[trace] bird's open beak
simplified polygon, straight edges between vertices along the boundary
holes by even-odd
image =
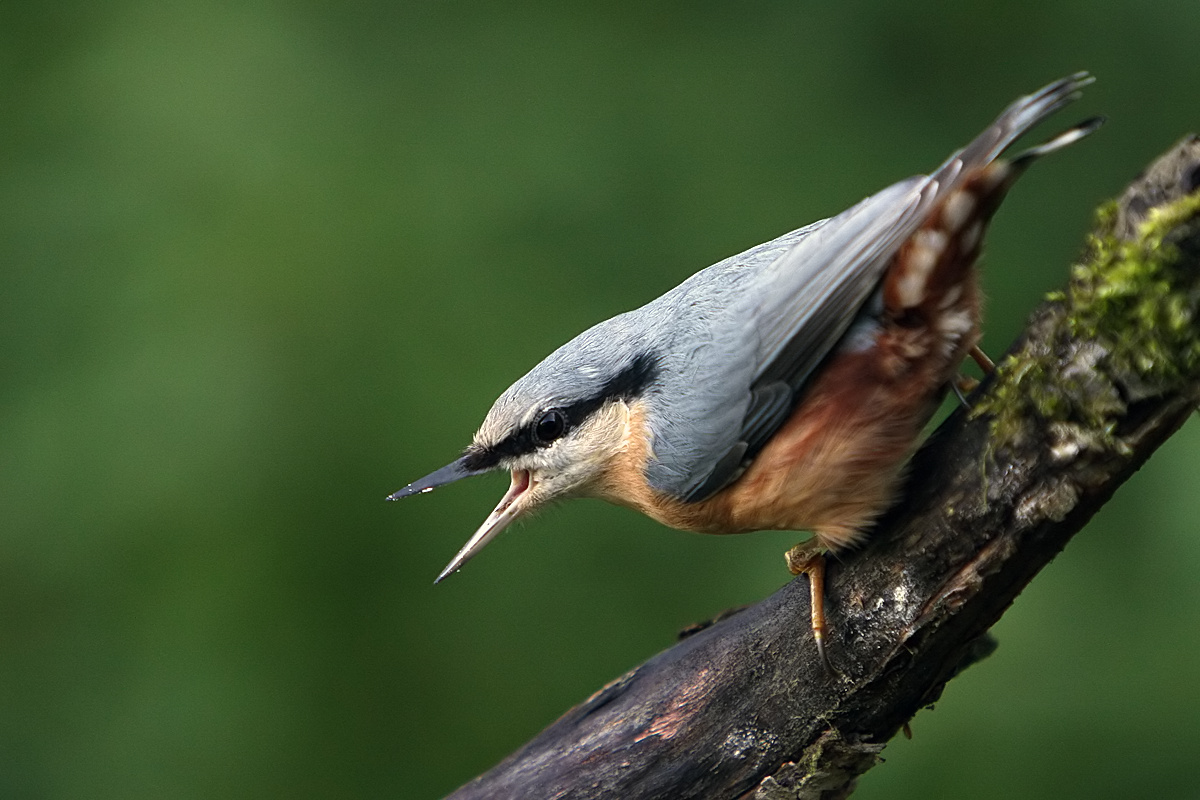
[[[530,470],[514,470],[512,474],[510,488],[500,502],[476,532],[435,580],[436,584],[459,569],[528,508],[528,498],[536,484]]]

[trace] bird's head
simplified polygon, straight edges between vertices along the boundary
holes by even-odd
[[[558,350],[506,390],[493,405],[471,443],[460,458],[388,497],[394,501],[468,477],[503,469],[511,474],[511,486],[494,510],[436,580],[440,581],[461,567],[511,523],[556,500],[601,494],[607,471],[628,445],[630,433],[630,405],[649,390],[658,372],[655,358],[646,351],[617,353],[611,343],[592,329]]]

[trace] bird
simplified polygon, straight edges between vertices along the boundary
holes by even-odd
[[[499,395],[461,457],[387,497],[397,501],[465,478],[499,470],[510,473],[510,487],[492,512],[436,579],[436,584],[464,565],[514,522],[555,501],[588,496],[631,508],[674,529],[726,535],[764,530],[807,531],[813,536],[784,554],[790,572],[809,577],[812,633],[819,658],[831,672],[824,607],[825,557],[861,545],[873,521],[898,498],[907,461],[969,356],[989,367],[979,347],[981,313],[976,264],[988,224],[1013,183],[1033,162],[1090,134],[1105,120],[1093,117],[1007,161],[1000,156],[1020,135],[1077,98],[1094,77],[1080,71],[1013,102],[983,132],[930,173],[901,180],[832,217],[806,225],[701,270],[648,304],[597,323],[557,349]]]

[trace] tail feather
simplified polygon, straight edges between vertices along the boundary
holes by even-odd
[[[1036,124],[1080,97],[1082,89],[1096,80],[1084,70],[1054,82],[1032,94],[1018,99],[1002,112],[989,127],[932,173],[929,177],[940,184],[939,191],[952,187],[959,177],[993,161],[1018,138]],[[1057,146],[1063,146],[1092,131],[1090,129]]]
[[[1041,157],[1070,145],[1091,134],[1106,122],[1106,118],[1102,116],[1097,116],[1088,119],[1058,134],[1040,145],[1027,149],[1012,159],[1011,166],[1018,172],[1024,169]]]

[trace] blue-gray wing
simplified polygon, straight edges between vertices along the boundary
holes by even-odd
[[[897,250],[915,232],[948,193],[957,188],[963,176],[991,162],[1027,129],[1078,97],[1078,90],[1094,80],[1081,72],[1015,101],[985,130],[931,174],[904,180],[866,199],[841,214],[745,252],[698,274],[686,284],[707,279],[727,303],[728,315],[712,314],[688,333],[710,337],[720,346],[704,348],[695,373],[710,376],[719,384],[685,400],[678,416],[687,416],[689,429],[676,432],[685,435],[702,431],[697,447],[681,447],[671,439],[670,425],[658,433],[662,448],[672,450],[671,475],[650,473],[651,483],[689,501],[704,499],[736,478],[789,416],[807,381],[860,315]]]
[[[830,220],[791,235],[789,246],[767,262],[755,264],[753,258],[742,259],[748,269],[734,292],[729,292],[727,314],[717,321],[728,330],[711,334],[725,349],[713,353],[711,359],[744,367],[736,379],[723,364],[713,363],[708,373],[726,376],[719,382],[727,404],[740,409],[740,419],[727,421],[721,446],[716,451],[692,453],[695,469],[686,471],[689,479],[676,494],[689,500],[703,499],[736,478],[791,412],[795,399],[808,377],[847,331],[878,284],[892,254],[917,226],[935,191],[927,177],[915,177],[891,186]],[[692,420],[707,418],[716,404],[709,397],[700,397],[706,408],[696,408]],[[776,253],[774,249],[762,246],[743,255]]]

